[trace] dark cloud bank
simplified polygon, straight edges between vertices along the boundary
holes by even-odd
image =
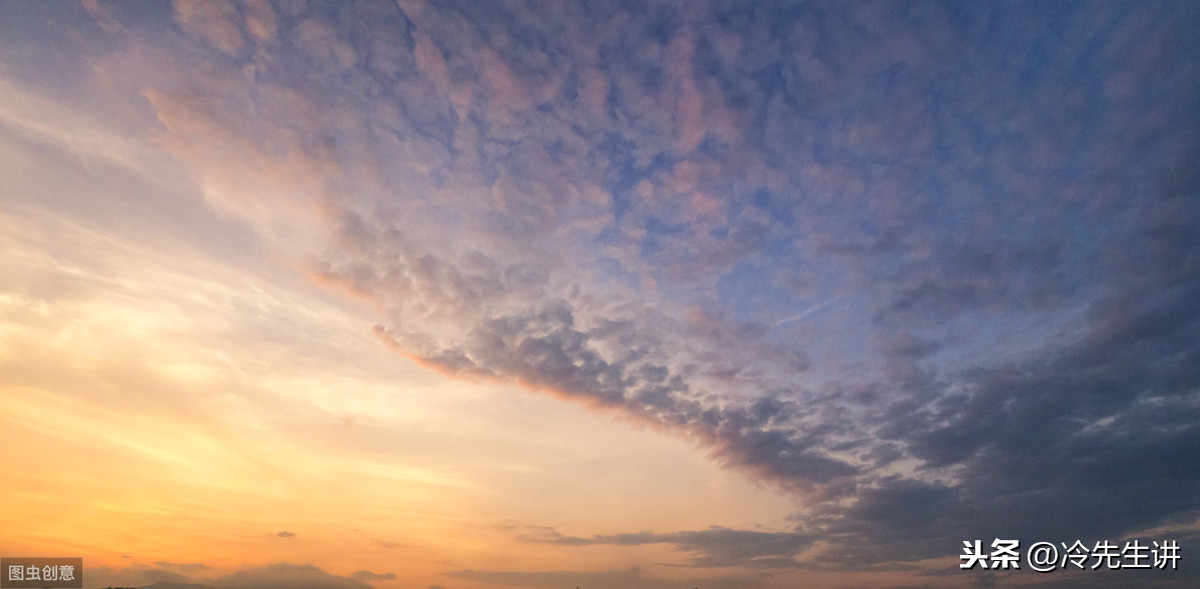
[[[483,310],[453,338],[414,335],[404,314],[377,332],[420,361],[448,373],[515,380],[623,413],[696,440],[720,461],[810,499],[794,533],[776,535],[720,530],[582,538],[551,536],[536,540],[570,546],[664,542],[695,553],[691,565],[753,564],[860,567],[955,555],[963,539],[1097,540],[1195,520],[1200,498],[1200,202],[1197,61],[1188,55],[1197,13],[1179,4],[1038,7],[1034,12],[925,3],[860,6],[715,8],[700,16],[665,8],[634,17],[636,37],[598,40],[599,64],[611,84],[605,103],[610,131],[582,129],[595,182],[631,200],[613,221],[646,227],[631,268],[707,311],[679,315],[650,298],[606,313],[553,288],[554,266],[505,265],[500,255],[453,261],[397,248],[367,224],[345,223],[368,252],[354,268],[333,265],[329,271],[387,302],[430,291],[434,300]],[[758,321],[736,293],[717,302],[699,293],[707,272],[773,289],[761,276],[805,266],[842,273],[830,280],[867,294],[874,371],[813,384],[804,348]],[[742,125],[733,140],[710,131],[692,151],[653,142],[669,130],[653,120],[677,111],[654,81],[671,74],[673,62],[646,60],[638,44],[651,43],[669,55],[674,40],[694,34],[690,78],[703,103],[735,111]],[[728,192],[711,230],[691,211],[653,209],[622,181],[639,178],[666,185],[654,161],[692,161]],[[539,35],[513,32],[516,44],[500,51],[504,59],[568,59],[570,51]],[[751,180],[755,165],[715,159],[745,149],[783,177],[778,188]],[[503,10],[458,39],[485,40],[495,27],[520,27],[521,10]],[[546,114],[571,119],[576,102],[549,99]],[[530,304],[492,311],[486,302],[515,294]],[[817,563],[798,556],[818,538],[829,547]],[[740,39],[736,59],[722,61],[722,34]],[[500,168],[522,165],[515,149],[490,161]],[[448,39],[441,50],[451,58],[470,49]],[[984,353],[968,356],[952,350],[965,341]],[[639,163],[637,149],[657,154]]]

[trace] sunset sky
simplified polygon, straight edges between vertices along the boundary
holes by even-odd
[[[1200,570],[1200,2],[611,2],[200,0],[144,2],[0,1],[0,556],[83,557],[85,588],[187,582],[227,589],[774,589],[816,587],[1197,587]],[[1178,541],[1180,570],[960,571],[964,540],[1070,543]]]

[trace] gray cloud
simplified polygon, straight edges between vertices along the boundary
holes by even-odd
[[[649,544],[670,544],[680,551],[699,553],[687,561],[687,565],[701,567],[757,566],[777,567],[798,566],[793,557],[811,546],[816,539],[814,535],[789,532],[762,532],[713,527],[707,530],[664,533],[627,533],[611,535],[599,535],[586,538],[566,536],[551,528],[534,528],[518,535],[518,539],[527,542],[553,544],[567,546],[608,545],[631,546]]]
[[[109,567],[88,567],[86,571],[88,583],[103,581],[105,585],[116,586],[140,586],[163,583],[170,583],[174,584],[183,583],[191,580],[190,575],[192,571],[183,571],[167,562],[165,565],[146,566],[140,565],[117,569]]]
[[[370,589],[366,581],[396,579],[393,573],[379,574],[368,571],[358,571],[346,577],[330,574],[315,566],[284,563],[242,570],[215,578],[207,579],[193,577],[213,568],[201,563],[178,563],[160,562],[154,568],[139,566],[118,570],[101,567],[87,569],[89,579],[100,579],[111,585],[136,586],[152,589],[226,589],[272,588],[277,589]]]
[[[370,538],[369,541],[373,544],[382,548],[389,549],[394,549],[406,546],[400,542],[384,540],[380,539]]]
[[[761,586],[761,581],[752,577],[707,577],[700,579],[669,579],[646,576],[639,567],[634,567],[626,570],[577,572],[563,571],[507,572],[468,570],[459,570],[446,573],[449,577],[475,582],[506,586],[529,587],[597,586],[604,587],[624,587],[632,589],[666,589],[684,586],[701,586],[718,589],[751,588]]]
[[[214,587],[230,589],[247,589],[251,587],[261,589],[366,589],[370,586],[355,578],[348,578],[330,574],[317,567],[310,565],[295,565],[287,563],[281,563],[273,565],[244,570],[213,579],[210,583]]]
[[[1022,536],[1119,534],[1192,516],[1198,505],[1187,460],[1198,452],[1189,419],[1195,415],[1196,295],[1196,178],[1180,172],[1195,148],[1188,141],[1184,105],[1198,90],[1175,76],[1159,81],[1155,107],[1088,87],[1060,87],[1082,67],[1107,67],[1131,76],[1129,47],[1093,54],[1084,50],[1096,22],[1072,22],[1066,9],[1046,9],[1047,26],[1063,31],[1053,56],[1043,63],[1026,51],[1042,33],[1002,17],[999,26],[1020,40],[1009,48],[986,36],[969,60],[956,59],[960,44],[994,15],[982,8],[955,25],[941,7],[888,5],[875,12],[851,9],[823,18],[803,10],[787,21],[793,30],[772,30],[764,7],[715,15],[703,9],[639,21],[645,35],[588,29],[601,58],[593,65],[608,88],[602,115],[548,98],[543,107],[573,121],[593,146],[584,175],[563,177],[537,168],[537,161],[573,164],[577,155],[521,141],[481,157],[476,164],[497,174],[492,191],[505,205],[480,216],[478,229],[501,243],[518,238],[534,251],[557,243],[546,228],[569,225],[574,204],[555,187],[592,182],[611,191],[611,220],[596,237],[614,278],[628,277],[631,293],[600,302],[581,292],[561,259],[515,260],[504,248],[449,256],[424,250],[384,229],[391,219],[364,221],[357,237],[361,253],[323,262],[322,274],[392,305],[391,324],[376,328],[381,338],[420,362],[450,374],[511,380],[635,416],[705,443],[718,461],[807,496],[819,506],[800,520],[848,552],[843,565],[934,557],[972,533]],[[859,343],[880,353],[861,376],[839,375],[825,387],[795,384],[812,366],[812,353],[777,338],[744,302],[755,300],[756,268],[809,263],[848,289],[862,289],[872,310]],[[526,92],[546,84],[580,85],[580,72],[564,73],[581,48],[531,42],[484,49],[489,31],[519,24],[522,9],[506,5],[503,18],[469,25],[426,11],[423,27],[467,27],[437,48],[449,67],[477,73],[481,53],[501,56]],[[690,144],[669,114],[691,92],[703,104],[737,114],[736,133]],[[483,122],[531,114],[527,93],[504,104],[483,100],[471,116],[431,115],[416,126],[490,133]],[[1158,122],[1143,145],[1163,159],[1106,172],[1103,160],[1141,157],[1119,143],[1125,124],[1156,107],[1181,126],[1173,130]],[[768,169],[733,158],[708,158],[720,137],[765,158]],[[1106,195],[1134,190],[1146,173],[1161,180],[1134,205]],[[734,25],[743,44],[733,60],[722,56],[720,28]],[[524,119],[539,141],[565,141],[564,128]],[[666,81],[676,51],[688,56],[673,90]],[[905,478],[885,469],[907,459],[919,469]],[[540,269],[535,281],[507,279],[529,264]],[[952,96],[939,80],[961,75],[967,82]],[[648,279],[677,298],[669,301],[639,287]],[[540,77],[519,64],[526,59],[553,65]],[[1151,35],[1166,40],[1180,31],[1166,24]],[[867,49],[818,52],[813,43]],[[1064,190],[1077,198],[1046,201]]]
[[[212,567],[203,563],[174,563],[161,561],[154,563],[156,567],[162,568],[186,574],[194,574],[198,572],[211,569]]]
[[[396,579],[396,575],[393,573],[385,573],[381,574],[365,570],[361,570],[351,573],[350,577],[358,581],[391,580]]]

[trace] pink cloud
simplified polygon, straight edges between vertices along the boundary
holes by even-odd
[[[176,20],[186,31],[207,41],[214,47],[231,56],[235,56],[244,46],[246,42],[239,27],[240,17],[236,8],[226,0],[176,0],[175,5]]]

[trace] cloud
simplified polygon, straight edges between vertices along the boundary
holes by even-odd
[[[1048,4],[1019,15],[1002,7],[887,4],[788,9],[770,4],[650,6],[635,14],[609,4],[382,7],[360,14],[311,8],[275,15],[221,3],[176,3],[176,19],[186,31],[229,56],[256,55],[253,78],[226,62],[215,63],[200,82],[144,93],[163,127],[161,140],[206,179],[207,197],[254,228],[319,283],[376,305],[378,340],[419,364],[454,377],[519,383],[697,442],[718,462],[802,497],[798,532],[775,535],[730,530],[552,538],[559,545],[665,543],[695,554],[695,566],[793,559],[819,536],[838,551],[830,562],[847,568],[946,556],[946,547],[980,534],[1032,538],[1120,535],[1197,517],[1196,474],[1200,323],[1200,222],[1197,130],[1194,8],[1154,4],[1141,14]],[[567,573],[457,572],[459,578],[528,585],[565,581]],[[294,44],[295,54],[261,51],[279,39]],[[653,583],[636,572],[617,572],[604,578]]]
[[[203,563],[174,563],[161,561],[154,563],[157,567],[171,570],[186,574],[194,574],[200,571],[209,570],[213,567]]]
[[[405,544],[398,542],[379,539],[371,538],[368,540],[373,544],[386,549],[394,549],[403,547]]]
[[[86,572],[89,584],[94,583],[112,586],[137,587],[161,583],[185,583],[192,580],[190,576],[195,571],[187,570],[180,570],[167,562],[167,566],[157,565],[152,567],[141,565],[117,569],[110,567],[87,567]]]
[[[739,347],[719,344],[725,334],[746,328],[738,342],[763,342],[766,333],[734,320],[710,331],[669,322],[651,332],[646,314],[626,323],[567,298],[536,297],[525,309],[467,313],[458,336],[422,339],[399,327],[378,330],[391,343],[447,373],[508,378],[632,415],[710,444],[715,458],[764,478],[825,498],[854,498],[827,517],[842,546],[880,561],[933,557],[944,551],[945,542],[981,528],[1024,534],[1124,532],[1196,513],[1190,470],[1176,468],[1197,452],[1186,420],[1194,413],[1194,313],[1181,302],[1195,298],[1196,266],[1180,247],[1197,226],[1196,209],[1165,190],[1140,197],[1144,210],[1116,226],[1105,215],[1068,217],[1067,209],[1048,207],[1027,218],[1016,213],[1029,202],[976,199],[990,182],[971,172],[948,178],[933,201],[918,196],[910,172],[894,166],[872,173],[864,158],[927,158],[952,171],[963,162],[934,152],[927,131],[941,114],[917,104],[932,79],[927,71],[911,70],[929,55],[905,50],[892,55],[873,53],[863,62],[832,64],[848,70],[839,80],[850,96],[894,99],[911,110],[888,122],[879,117],[885,106],[868,102],[847,113],[841,137],[818,135],[828,148],[848,153],[834,163],[855,178],[837,177],[833,190],[872,189],[838,195],[858,204],[821,214],[821,195],[795,203],[790,216],[823,219],[814,250],[802,249],[797,262],[831,256],[848,258],[875,301],[869,345],[881,347],[883,375],[904,375],[902,381],[865,381],[859,386],[881,390],[880,404],[856,408],[841,395],[787,388],[777,397],[766,396],[775,382],[755,364],[781,365],[777,355],[738,358],[737,369],[713,370]],[[675,245],[704,248],[687,227],[665,229],[672,217],[632,190],[629,209],[644,214],[629,235],[642,250],[624,269],[645,274],[639,263],[660,258]],[[725,246],[746,256],[771,256],[768,224],[740,225],[726,218]],[[1031,155],[1018,149],[1021,140],[988,148],[987,165],[998,172],[1021,166],[1034,171],[1006,176],[1032,182],[1046,162],[1011,163]],[[640,120],[653,127],[652,89],[629,68],[613,78],[618,102],[640,105],[651,114]],[[988,326],[1008,321],[1030,327],[1020,346],[998,340],[994,357],[977,353],[993,342],[964,332],[973,321]],[[440,301],[502,300],[510,286],[492,281],[488,295],[468,297],[457,283],[440,281],[411,287]],[[1093,309],[1081,330],[1063,336],[1035,323],[1081,304]],[[753,375],[743,381],[761,400],[740,405],[731,394],[712,393],[716,379],[735,370]],[[873,470],[843,453],[858,448],[877,465],[908,458],[921,469],[916,479]],[[762,103],[781,128],[811,120],[779,93]],[[1112,248],[1115,258],[1098,258],[1091,236],[1110,235],[1133,248]],[[934,225],[929,221],[967,206],[974,217],[962,224]],[[865,91],[890,66],[903,73],[893,86]],[[1023,109],[1038,121],[1063,107],[1040,102]],[[1053,228],[1071,217],[1082,226],[1073,237],[1056,237]],[[1147,484],[1163,490],[1147,507],[1131,507]],[[1147,431],[1148,416],[1159,411],[1181,419]],[[1068,62],[1057,62],[1025,87],[1046,84]],[[998,189],[1029,199],[1032,193],[1004,179]],[[1180,134],[1160,143],[1167,149],[1188,148]],[[379,273],[414,275],[403,266],[385,265]],[[1036,516],[1071,497],[1082,498],[1054,509],[1054,519]],[[1195,192],[1194,180],[1176,181],[1182,194]],[[1027,140],[1044,140],[1030,126],[1019,130]],[[1105,279],[1087,269],[1096,263],[1110,269]],[[1175,210],[1170,223],[1148,210]],[[707,266],[721,273],[742,256],[735,253],[730,263]],[[857,231],[842,223],[865,223],[873,230]],[[799,137],[776,137],[781,145],[794,145]],[[1182,265],[1156,262],[1149,251]],[[707,360],[702,368],[687,365],[691,358]],[[1124,474],[1101,478],[1104,467]],[[804,363],[796,362],[790,373],[804,373]],[[684,333],[701,336],[684,345]],[[1118,122],[1095,118],[1102,127]],[[655,177],[648,164],[641,176]]]
[[[551,528],[536,528],[518,535],[518,539],[526,542],[573,546],[606,545],[633,546],[649,544],[672,544],[676,550],[699,553],[687,560],[687,565],[699,567],[763,566],[776,567],[793,567],[798,565],[793,557],[809,548],[816,539],[813,535],[790,532],[765,532],[737,530],[714,526],[708,530],[675,532],[662,534],[649,532],[594,536],[587,538],[565,536]]]
[[[358,570],[350,574],[351,578],[361,581],[384,580],[391,580],[396,579],[396,575],[393,573],[388,573],[380,574],[365,570]]]
[[[370,587],[358,579],[332,575],[313,565],[295,565],[287,563],[280,563],[268,566],[243,570],[216,578],[211,581],[211,586],[227,589],[248,589],[252,587],[260,589],[364,589]]]
[[[277,31],[276,15],[268,0],[252,0],[243,4],[245,19],[245,26],[248,33],[264,41],[275,39]]]
[[[278,537],[285,538],[289,538],[294,537],[297,535],[294,533],[289,531],[283,530],[285,531],[281,531],[276,534]]]
[[[239,27],[239,14],[234,5],[224,0],[212,2],[193,0],[178,0],[174,3],[176,19],[185,30],[211,43],[214,47],[231,56],[236,55],[243,47],[246,41]],[[255,31],[263,32],[266,30],[256,26]],[[262,22],[256,19],[256,23]]]
[[[761,586],[761,581],[751,577],[710,577],[699,579],[658,578],[646,576],[638,566],[625,570],[576,572],[562,571],[508,572],[469,570],[448,571],[447,576],[473,582],[505,586],[526,587],[596,586],[607,587],[625,587],[631,589],[664,589],[690,585],[720,589],[741,587],[752,588]]]
[[[397,576],[391,573],[379,574],[368,571],[358,571],[347,577],[330,574],[313,565],[295,565],[284,563],[240,570],[210,579],[199,579],[191,575],[213,570],[210,566],[199,563],[178,564],[162,562],[153,567],[137,566],[119,570],[102,567],[88,568],[88,577],[92,579],[102,579],[111,585],[149,587],[156,589],[244,589],[256,588],[277,589],[370,589],[364,581],[383,580],[393,580]]]

